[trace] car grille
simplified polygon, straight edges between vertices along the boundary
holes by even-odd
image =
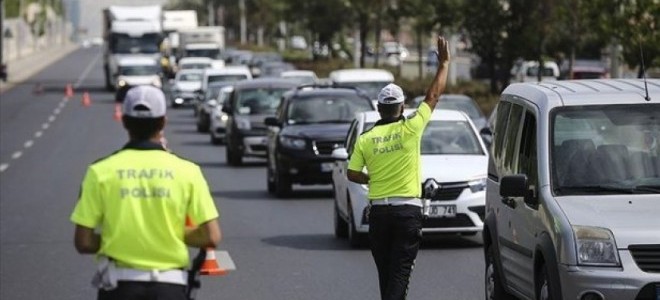
[[[252,151],[257,151],[262,152],[260,151],[265,151],[267,150],[265,145],[251,145],[250,148]]]
[[[448,201],[455,200],[458,198],[465,188],[469,188],[466,182],[454,182],[452,183],[437,183],[441,186],[438,190],[430,199],[434,201]],[[424,189],[423,184],[422,186],[422,192]]]
[[[458,214],[453,218],[428,218],[422,221],[422,226],[425,228],[443,228],[464,227],[471,227],[476,226],[466,214]]]
[[[660,244],[656,244],[654,245],[630,245],[628,248],[635,262],[641,270],[645,272],[654,273],[660,273]]]
[[[315,141],[314,144],[314,149],[318,156],[319,155],[328,155],[332,154],[333,150],[337,148],[343,147],[343,142],[341,141]]]

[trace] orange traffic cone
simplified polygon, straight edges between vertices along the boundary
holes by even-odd
[[[220,267],[218,262],[216,258],[215,251],[213,248],[208,248],[205,250],[206,254],[206,258],[201,267],[200,272],[201,275],[209,275],[213,276],[226,275],[227,271],[221,268]]]
[[[91,100],[90,96],[88,92],[84,92],[82,99],[82,105],[86,107],[89,107],[91,104]]]
[[[116,104],[115,107],[113,118],[114,120],[118,122],[121,121],[122,117],[121,106],[120,104]]]
[[[68,99],[72,98],[74,95],[73,89],[71,84],[70,83],[66,85],[65,92],[65,97]]]

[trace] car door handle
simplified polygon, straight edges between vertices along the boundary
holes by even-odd
[[[516,208],[516,202],[513,198],[507,197],[501,199],[502,203],[511,208],[514,209]]]

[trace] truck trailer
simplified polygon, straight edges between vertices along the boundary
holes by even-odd
[[[161,6],[111,6],[103,10],[103,34],[105,42],[104,51],[104,66],[106,89],[113,90],[116,88],[118,72],[118,59],[124,56],[147,56],[159,61],[160,59],[160,45],[163,39],[163,12]]]

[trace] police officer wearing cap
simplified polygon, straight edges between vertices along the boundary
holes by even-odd
[[[200,167],[171,153],[162,144],[162,132],[165,125],[166,101],[161,89],[149,86],[137,86],[129,90],[124,101],[122,122],[129,135],[129,142],[120,150],[91,164],[88,168],[82,183],[78,202],[70,218],[75,225],[75,247],[81,254],[97,254],[99,266],[92,283],[98,288],[98,299],[139,299],[186,300],[187,268],[189,264],[189,259],[187,246],[200,248],[215,247],[221,239],[218,213]],[[187,217],[200,226],[193,229],[185,228]]]
[[[350,181],[361,184],[368,184],[370,205],[369,214],[369,237],[371,250],[378,272],[381,299],[398,300],[406,298],[410,276],[421,240],[422,216],[420,159],[420,145],[422,135],[441,94],[445,90],[449,57],[448,42],[440,36],[437,41],[439,65],[434,79],[423,101],[416,112],[407,117],[403,116],[404,94],[400,87],[394,84],[390,84],[383,88],[378,96],[378,110],[381,118],[372,129],[366,131],[358,138],[348,165],[347,177]]]

